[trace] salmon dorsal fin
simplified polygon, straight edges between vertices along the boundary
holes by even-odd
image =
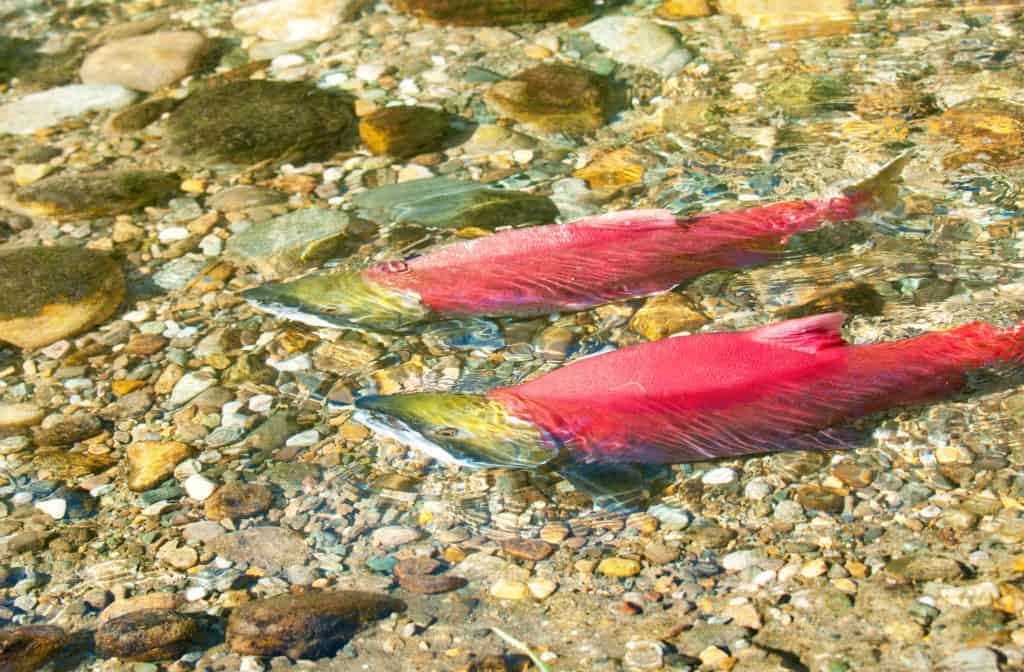
[[[750,337],[759,342],[813,354],[823,349],[847,345],[839,330],[846,318],[846,314],[839,312],[824,314],[789,320],[759,328],[750,333]]]

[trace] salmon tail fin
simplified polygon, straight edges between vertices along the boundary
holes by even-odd
[[[594,506],[598,509],[612,513],[629,513],[644,510],[654,495],[673,481],[671,468],[665,465],[627,462],[621,463],[603,463],[571,462],[558,466],[557,472],[578,490],[592,499]]]
[[[893,210],[900,204],[898,184],[903,170],[912,157],[912,152],[908,150],[885,165],[869,177],[844,189],[842,194],[852,201],[858,212],[862,213],[880,210]]]
[[[945,361],[964,371],[997,368],[1006,370],[1024,368],[1024,323],[1004,328],[984,322],[974,322],[943,332],[935,332],[904,341],[904,343],[920,343],[924,348],[918,347],[918,351],[926,353],[933,361]]]

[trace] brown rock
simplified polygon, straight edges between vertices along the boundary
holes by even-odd
[[[47,418],[40,427],[35,428],[33,432],[35,441],[39,446],[54,446],[69,445],[97,435],[102,429],[100,420],[93,415],[86,413],[77,413],[73,415]]]
[[[1024,107],[1005,100],[982,98],[970,100],[952,107],[931,123],[930,129],[933,133],[955,140],[963,151],[946,158],[945,162],[948,167],[955,167],[971,161],[984,161],[993,165],[1012,164],[1020,162],[1024,145]]]
[[[95,641],[97,650],[101,655],[133,661],[155,661],[175,658],[185,652],[198,633],[197,623],[192,618],[172,611],[153,609],[147,609],[128,613],[106,621],[96,630]]]
[[[237,563],[245,563],[271,571],[278,571],[284,567],[303,564],[309,559],[309,550],[303,537],[289,529],[273,526],[261,526],[219,536],[210,540],[207,546],[213,551]]]
[[[560,64],[543,64],[521,72],[511,79],[493,84],[485,96],[486,103],[500,115],[510,118],[539,133],[563,133],[569,135],[581,135],[592,132],[603,126],[616,107],[616,103],[610,83],[607,79],[587,70]]]
[[[832,475],[848,486],[860,488],[866,487],[872,483],[874,475],[873,471],[854,462],[849,460],[838,463],[832,470]]]
[[[526,539],[518,537],[501,541],[501,546],[503,551],[512,557],[533,561],[540,561],[550,556],[554,552],[555,547],[545,541],[538,539]]]
[[[462,588],[468,583],[466,579],[460,577],[449,575],[409,574],[399,578],[400,586],[411,592],[422,594],[438,594],[448,592]]]
[[[417,557],[400,560],[392,572],[400,579],[413,576],[432,574],[442,567],[439,561],[426,557]]]
[[[161,351],[168,344],[168,339],[160,334],[144,333],[136,333],[131,336],[124,349],[125,354],[148,356]]]
[[[191,455],[192,451],[190,447],[183,443],[172,441],[141,441],[130,445],[126,452],[128,467],[128,487],[134,491],[144,491],[152,488],[173,474],[174,468]]]
[[[844,500],[843,496],[827,488],[814,485],[802,487],[798,490],[796,497],[797,501],[806,509],[811,510],[824,511],[834,513],[841,513],[844,507]]]
[[[386,107],[360,119],[359,124],[359,133],[363,142],[373,154],[388,154],[402,159],[421,154],[438,151],[444,148],[446,138],[452,129],[452,119],[446,112],[419,106],[394,106]]]
[[[60,627],[47,625],[30,625],[0,632],[0,672],[33,672],[45,665],[50,658],[64,648],[68,638],[64,630]]]
[[[234,520],[252,517],[265,512],[270,508],[272,501],[272,493],[268,487],[260,484],[231,482],[217,489],[205,503],[205,509],[206,517],[212,520],[232,519]]]
[[[127,88],[150,92],[176,82],[199,67],[203,57],[211,45],[205,37],[195,31],[163,31],[111,41],[86,56],[80,71],[82,82],[89,84],[116,84]]]
[[[344,645],[354,633],[366,623],[405,608],[403,602],[382,594],[354,591],[325,592],[312,591],[295,595],[286,594],[245,604],[236,609],[230,617],[227,630],[227,642],[231,651],[243,655],[273,656],[285,655],[293,659],[313,659],[332,655]]]
[[[595,9],[596,5],[592,0],[395,0],[393,4],[401,11],[409,12],[419,17],[441,22],[459,25],[503,25],[558,20],[569,16],[585,14]]]
[[[61,174],[41,180],[16,192],[16,202],[38,216],[73,219],[106,216],[128,212],[147,205],[164,201],[178,191],[180,181],[177,175],[160,171],[138,170],[113,170],[73,174]]]
[[[672,20],[703,17],[711,15],[711,10],[708,4],[707,0],[665,0],[655,13],[661,18]]]
[[[650,340],[659,340],[680,331],[694,331],[711,321],[697,309],[688,297],[674,293],[668,293],[647,298],[644,304],[631,318],[629,325],[632,330]]]
[[[178,608],[183,602],[181,596],[175,593],[165,592],[156,592],[114,601],[99,614],[98,622],[101,626],[105,622],[135,611],[150,610],[172,611]]]
[[[38,348],[79,333],[107,319],[121,303],[125,289],[125,279],[119,264],[108,256],[88,250],[67,247],[51,248],[17,248],[0,256],[0,339],[26,349]]]

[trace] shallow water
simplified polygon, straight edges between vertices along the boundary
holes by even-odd
[[[3,402],[32,404],[40,416],[25,426],[4,425],[0,452],[0,626],[55,624],[74,634],[94,633],[109,602],[162,591],[182,597],[178,611],[201,621],[208,635],[156,659],[163,670],[292,669],[280,650],[262,657],[234,648],[227,619],[241,604],[281,593],[354,588],[400,597],[406,612],[369,622],[340,650],[300,664],[310,670],[524,670],[525,654],[490,632],[496,625],[524,642],[554,670],[1011,670],[1024,665],[1024,438],[1024,384],[1018,370],[981,372],[956,399],[874,415],[843,451],[786,453],[674,466],[644,509],[630,515],[595,511],[590,499],[554,473],[451,467],[374,434],[351,419],[354,397],[427,390],[477,393],[531,379],[577,359],[674,333],[736,331],[791,317],[841,310],[849,314],[843,333],[854,344],[893,340],[980,320],[1007,327],[1024,319],[1024,266],[1021,259],[1024,91],[1020,60],[1023,10],[1016,4],[895,2],[805,3],[803,16],[781,15],[747,2],[720,3],[721,14],[680,18],[681,2],[625,2],[603,14],[640,16],[668,28],[693,59],[664,71],[649,37],[614,53],[585,35],[586,19],[498,28],[439,26],[369,2],[322,40],[261,39],[231,24],[234,2],[0,2],[0,54],[9,54],[0,104],[77,80],[78,62],[104,39],[99,31],[134,20],[199,31],[218,41],[196,72],[147,96],[180,98],[206,85],[247,78],[306,82],[353,97],[359,115],[396,103],[440,107],[458,119],[457,132],[409,161],[370,153],[362,143],[323,149],[306,162],[281,154],[241,164],[177,156],[166,120],[114,135],[109,112],[86,112],[27,135],[0,135],[0,219],[5,248],[55,243],[115,252],[127,274],[127,298],[100,324],[43,348],[0,352]],[[521,319],[466,318],[394,332],[310,327],[263,314],[238,298],[241,289],[318,268],[360,268],[425,252],[431,245],[487,235],[502,223],[532,224],[552,207],[538,199],[456,198],[419,204],[388,186],[439,175],[550,198],[565,220],[631,208],[667,208],[682,216],[833,195],[905,151],[912,155],[892,209],[794,237],[775,264],[709,273],[673,290],[681,299],[667,307],[644,297],[577,312]],[[594,131],[574,138],[508,120],[484,98],[491,84],[544,61],[568,63],[611,77],[624,106]],[[178,171],[183,189],[173,198],[111,214],[75,203],[61,219],[16,198],[17,189],[40,177],[128,167]],[[300,207],[346,211],[349,219],[300,250],[250,264],[230,256],[232,235]],[[130,445],[175,440],[189,452],[148,486],[129,489]],[[245,482],[267,490],[270,504],[221,527],[203,489]],[[394,577],[394,564],[413,557],[434,557],[442,575],[464,576],[469,583],[427,596]],[[57,665],[82,670],[152,670],[75,639]],[[239,207],[214,206],[214,195],[239,184],[271,190]],[[237,550],[212,541],[256,528],[272,528],[269,541]],[[544,539],[551,554],[531,559],[508,543]],[[501,121],[488,140],[465,130]],[[261,112],[258,98],[240,102],[239,109]]]

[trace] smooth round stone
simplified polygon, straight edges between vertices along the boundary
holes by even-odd
[[[442,111],[420,106],[389,106],[361,118],[359,122],[359,133],[363,142],[372,153],[390,155],[400,159],[408,158],[416,155],[442,150],[452,129],[453,120],[448,114]]]
[[[80,78],[87,84],[115,84],[131,89],[151,92],[175,83],[199,67],[203,57],[210,47],[209,41],[202,35],[193,31],[162,31],[108,42],[87,56],[80,70]]]
[[[169,401],[172,406],[179,406],[191,400],[216,384],[216,379],[204,375],[188,373],[179,379],[172,390]]]
[[[272,494],[269,488],[263,485],[254,483],[249,484],[234,482],[228,483],[217,489],[205,503],[205,511],[207,518],[213,520],[232,519],[237,520],[259,515],[270,508],[272,501]]]
[[[43,512],[55,520],[59,520],[63,518],[67,511],[68,505],[66,500],[59,498],[55,498],[36,503],[35,508]]]
[[[737,477],[736,473],[733,469],[723,467],[713,469],[705,473],[702,477],[701,481],[706,485],[723,485],[731,483],[735,481]]]
[[[524,582],[501,577],[491,586],[490,593],[495,598],[507,600],[520,600],[528,598],[530,595],[529,586]]]
[[[311,429],[299,433],[292,436],[287,439],[285,445],[288,447],[307,447],[315,445],[320,439],[320,433],[315,429]]]
[[[744,489],[744,497],[749,500],[754,501],[760,501],[771,495],[774,489],[768,482],[760,479],[754,479],[747,483]]]
[[[626,558],[614,557],[602,559],[597,568],[598,572],[607,576],[624,578],[636,576],[641,571],[641,564],[636,560]]]
[[[34,404],[28,403],[16,403],[0,402],[0,430],[20,429],[38,425],[45,416],[45,411]]]
[[[0,339],[25,349],[39,348],[82,332],[104,321],[117,309],[124,297],[125,279],[119,264],[106,255],[88,250],[68,247],[41,248],[18,248],[0,256]]]
[[[121,86],[106,84],[76,84],[27,95],[16,101],[0,107],[0,133],[8,133],[18,135],[31,134],[38,130],[55,125],[64,119],[78,116],[92,110],[115,110],[123,108],[134,102],[137,96],[135,92]]]
[[[286,194],[268,188],[249,185],[239,185],[219,191],[207,199],[207,204],[214,209],[221,212],[233,212],[278,204],[287,201]]]
[[[357,0],[270,0],[239,9],[232,16],[232,26],[243,32],[257,35],[265,40],[278,41],[300,41],[319,42],[335,36],[342,23],[351,17],[362,3]]]
[[[622,63],[644,67],[666,75],[675,72],[687,64],[692,58],[689,52],[681,46],[673,33],[663,26],[651,20],[636,17],[622,16],[607,16],[599,19],[583,27],[581,31],[589,35],[594,42],[607,50],[612,58]]]
[[[578,14],[582,15],[594,10],[598,5],[592,0],[394,0],[393,4],[398,10],[408,12],[418,17],[458,25],[502,25],[552,21]]]
[[[67,633],[60,627],[49,625],[29,625],[0,631],[0,669],[15,672],[28,672],[43,668],[49,660],[65,647],[69,639]]]
[[[383,527],[374,531],[371,538],[375,545],[386,547],[398,547],[419,540],[422,536],[422,532],[413,528],[393,525]]]
[[[189,497],[198,501],[204,501],[212,495],[217,486],[210,480],[198,474],[194,474],[186,479],[183,486]]]

